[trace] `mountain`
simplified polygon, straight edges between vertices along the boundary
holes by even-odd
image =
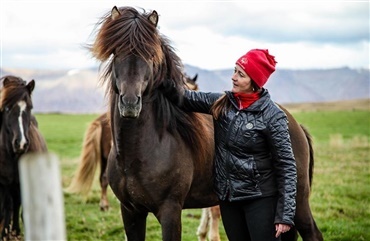
[[[99,69],[65,70],[43,70],[21,69],[6,69],[1,69],[2,76],[9,75],[16,75],[28,81],[32,79],[36,80],[36,87],[33,94],[34,107],[34,111],[40,113],[52,112],[63,113],[100,113],[107,110],[107,103],[104,96],[105,88],[99,84]],[[369,69],[363,69],[336,68],[338,69],[306,70],[300,70],[278,69],[270,78],[268,82],[265,86],[269,91],[273,99],[277,102],[282,104],[295,103],[318,102],[326,102],[343,100],[366,99],[370,98],[369,92],[370,88]],[[231,89],[231,76],[234,69],[217,70],[211,71],[198,68],[194,66],[185,65],[185,72],[191,77],[198,73],[197,82],[201,91],[215,91],[219,92]]]
[[[272,97],[276,102],[281,103],[321,102],[370,98],[370,86],[369,69],[362,69],[338,68],[339,69],[305,70],[298,70],[278,69],[273,73],[265,86],[269,91]],[[211,71],[204,70],[191,66],[184,66],[188,75],[192,76],[198,73],[198,81],[199,88],[203,91],[217,91],[230,90],[232,84],[231,77],[234,69]]]
[[[40,113],[52,112],[57,113],[100,113],[106,110],[107,108],[106,102],[104,96],[104,87],[99,86],[99,74],[97,69],[69,70],[35,70],[13,69],[2,69],[3,75],[16,75],[28,81],[34,79],[36,83],[36,86],[32,96],[33,99],[34,111]]]

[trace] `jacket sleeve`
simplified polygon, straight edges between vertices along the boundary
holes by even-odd
[[[182,106],[181,106],[185,111],[194,112],[198,112],[208,114],[210,114],[210,111],[211,107],[216,100],[223,94],[221,93],[217,93],[205,92],[189,90],[185,90]]]
[[[284,111],[280,111],[273,115],[270,120],[269,126],[271,137],[271,142],[272,146],[271,148],[274,159],[274,166],[276,174],[278,189],[278,199],[275,219],[275,223],[281,223],[294,225],[294,220],[296,205],[297,177],[296,163],[292,149],[288,126],[288,121]]]

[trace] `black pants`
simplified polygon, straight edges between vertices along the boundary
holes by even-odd
[[[275,234],[276,234],[274,221],[277,201],[277,197],[267,197],[253,200],[230,202],[224,201],[220,203],[221,215],[226,234],[229,240],[230,241],[277,241],[281,238],[275,238]]]

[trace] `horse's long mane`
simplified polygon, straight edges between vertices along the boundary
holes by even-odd
[[[95,40],[90,49],[94,56],[103,63],[108,61],[103,77],[103,82],[109,81],[112,71],[112,55],[118,54],[123,58],[133,54],[138,56],[147,61],[153,61],[154,71],[153,83],[149,83],[149,90],[143,98],[143,102],[152,102],[153,106],[157,129],[159,132],[165,128],[172,133],[178,133],[192,149],[196,160],[204,160],[205,157],[211,155],[210,151],[205,140],[207,133],[209,133],[208,129],[205,125],[205,117],[199,114],[193,113],[186,113],[171,103],[163,96],[161,92],[155,89],[165,81],[172,81],[177,88],[182,88],[185,84],[183,66],[181,60],[176,54],[168,39],[159,33],[154,24],[148,20],[150,13],[145,12],[141,13],[133,7],[121,7],[119,9],[120,15],[113,19],[110,13],[106,14],[98,23],[99,30]],[[110,103],[115,104],[115,94],[110,84],[107,84],[107,94],[110,99]]]
[[[31,121],[29,133],[30,144],[29,148],[29,152],[46,152],[47,150],[47,145],[44,138],[41,133],[37,127],[37,124],[33,121]]]
[[[117,53],[136,54],[145,60],[154,57],[154,62],[159,63],[162,61],[163,56],[158,54],[160,52],[161,44],[156,27],[150,22],[148,20],[149,13],[144,12],[140,13],[135,8],[129,7],[122,7],[118,9],[121,14],[114,19],[113,19],[110,12],[101,18],[96,27],[100,27],[95,41],[91,47],[91,50],[93,54],[98,60],[105,61],[113,54]]]

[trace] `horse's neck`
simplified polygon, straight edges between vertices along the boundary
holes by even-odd
[[[6,137],[5,134],[6,134],[5,129],[1,124],[0,126],[0,151],[2,152],[7,149],[8,142]],[[1,123],[1,119],[0,121]]]
[[[144,104],[141,112],[138,118],[133,119],[127,118],[120,118],[118,110],[115,111],[111,119],[112,133],[114,144],[116,148],[119,152],[131,153],[137,150],[137,146],[143,141],[143,137],[148,135],[152,135],[156,133],[153,119],[152,108],[151,104]]]

